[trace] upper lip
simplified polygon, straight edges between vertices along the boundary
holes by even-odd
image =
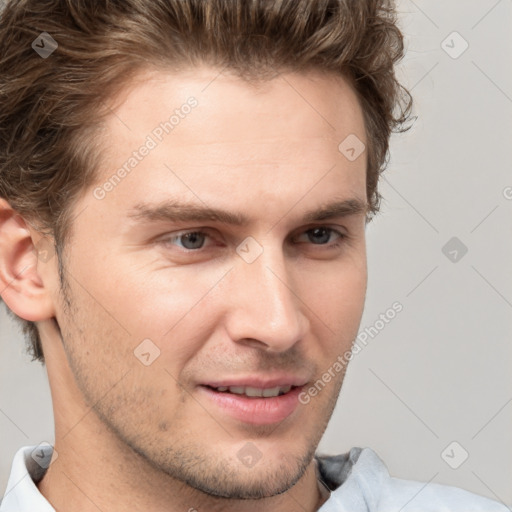
[[[233,386],[242,387],[249,387],[265,389],[288,386],[297,387],[305,385],[308,381],[307,379],[297,376],[291,375],[277,375],[275,376],[253,376],[226,378],[204,382],[201,385],[215,388],[220,387],[229,387]]]

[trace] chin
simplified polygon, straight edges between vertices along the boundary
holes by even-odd
[[[222,457],[209,457],[203,458],[200,464],[181,467],[180,475],[174,473],[174,477],[179,479],[191,487],[209,496],[228,499],[249,500],[256,500],[276,496],[289,490],[302,478],[311,462],[315,452],[315,446],[310,446],[305,453],[292,455],[291,453],[279,454],[274,452],[270,460],[265,460],[265,455],[252,467],[241,467],[239,461],[222,460]]]
[[[225,499],[256,500],[276,496],[285,492],[295,485],[305,472],[307,466],[297,465],[293,468],[287,467],[277,464],[275,468],[250,469],[246,474],[237,473],[236,477],[228,471],[218,475],[207,474],[195,475],[185,482],[190,486],[207,495]]]

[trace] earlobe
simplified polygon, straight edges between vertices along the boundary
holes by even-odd
[[[52,262],[53,245],[35,230],[30,228],[26,221],[14,210],[5,199],[0,198],[0,295],[8,307],[19,317],[29,321],[43,321],[56,315],[51,295],[45,284],[44,277],[50,275]]]

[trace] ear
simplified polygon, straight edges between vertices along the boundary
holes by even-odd
[[[43,275],[48,274],[55,257],[53,243],[50,239],[43,237],[22,218],[9,204],[5,199],[0,198],[0,295],[10,310],[23,319],[35,322],[55,317],[55,311],[51,295],[43,280]]]

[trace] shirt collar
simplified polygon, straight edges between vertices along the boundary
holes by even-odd
[[[37,446],[30,446],[19,449],[16,453],[13,462],[11,472],[4,497],[0,505],[0,512],[55,512],[55,510],[43,496],[39,491],[36,484],[41,480],[45,473],[50,461],[53,449],[50,445],[44,443]]]

